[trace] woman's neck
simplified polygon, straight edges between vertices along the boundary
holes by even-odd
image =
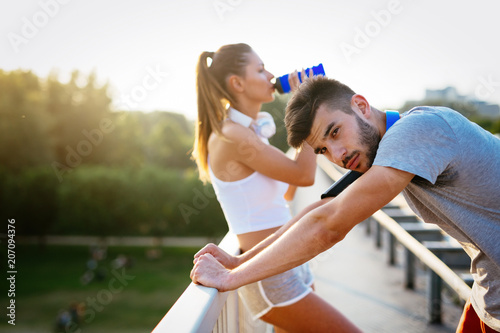
[[[259,112],[260,112],[262,105],[262,103],[239,102],[234,105],[230,106],[242,113],[252,118],[256,119]]]

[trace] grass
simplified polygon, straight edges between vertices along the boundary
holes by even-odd
[[[150,332],[165,314],[190,283],[189,273],[192,267],[192,258],[198,249],[190,248],[162,248],[160,257],[153,260],[146,257],[147,248],[139,247],[110,247],[107,251],[107,257],[98,263],[105,275],[101,281],[93,281],[85,286],[80,280],[87,268],[87,262],[90,257],[89,247],[65,246],[47,246],[42,250],[36,245],[17,245],[16,250],[16,326],[9,325],[5,316],[9,300],[5,291],[10,288],[3,278],[0,305],[5,313],[1,316],[5,319],[0,322],[0,332],[54,332],[54,325],[58,314],[61,310],[68,309],[71,303],[75,302],[85,306],[81,327],[68,330],[70,332]],[[128,268],[114,268],[113,261],[120,253],[132,258],[132,265]]]

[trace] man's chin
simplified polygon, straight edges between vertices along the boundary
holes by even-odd
[[[367,171],[368,171],[369,168],[359,168],[355,170],[351,170],[353,171],[360,172],[358,173],[363,173],[363,174]]]
[[[352,171],[358,171],[356,172],[364,173],[368,171],[371,167],[372,166],[371,163],[369,164],[364,165],[362,164],[358,165],[358,167],[354,170]]]
[[[363,171],[359,171],[363,173],[364,173],[368,171],[372,166],[371,162],[370,164],[364,167]]]

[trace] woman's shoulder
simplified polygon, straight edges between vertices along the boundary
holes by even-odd
[[[242,125],[229,120],[223,122],[221,133],[223,137],[231,142],[235,143],[239,143],[254,138],[258,139],[256,133],[251,129]]]

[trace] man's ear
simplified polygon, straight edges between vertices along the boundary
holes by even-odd
[[[366,118],[369,118],[371,114],[371,108],[368,101],[367,100],[364,96],[357,94],[356,94],[352,96],[351,101],[351,107],[355,110],[356,110]]]
[[[243,92],[244,88],[243,83],[240,77],[236,75],[231,75],[228,79],[228,86],[232,91],[240,93],[241,92]]]

